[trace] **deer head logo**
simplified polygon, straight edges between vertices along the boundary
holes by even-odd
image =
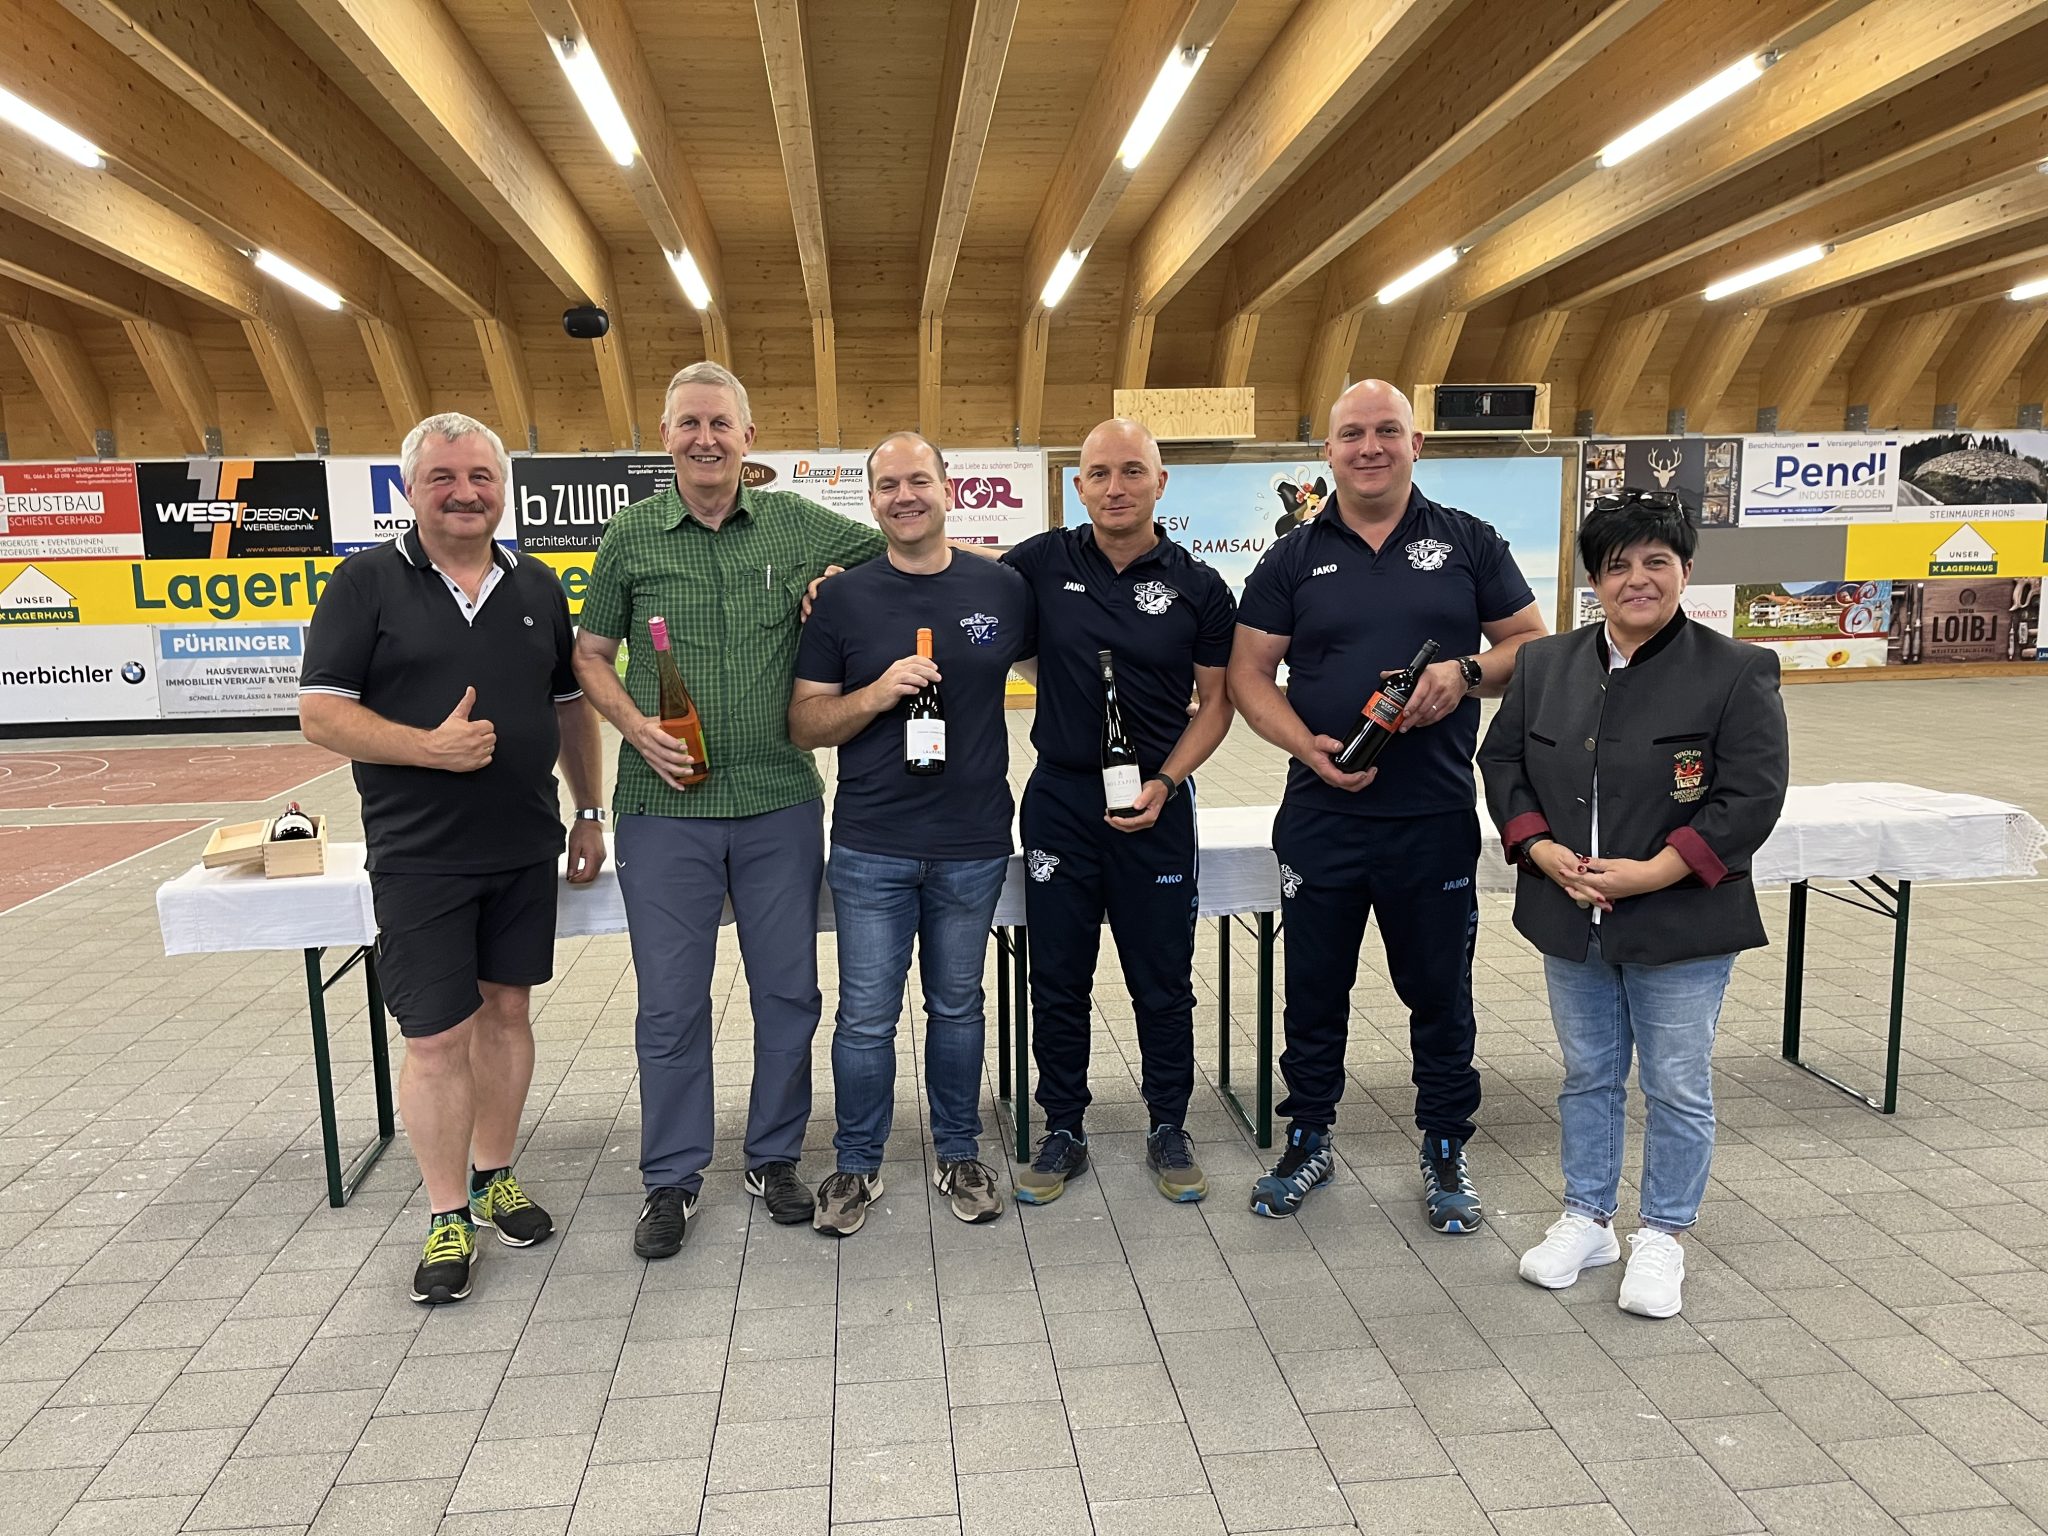
[[[1682,450],[1674,448],[1662,459],[1656,450],[1651,450],[1647,456],[1647,463],[1657,480],[1660,489],[1669,487],[1679,468],[1682,461]]]

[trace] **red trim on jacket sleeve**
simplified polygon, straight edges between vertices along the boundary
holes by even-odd
[[[1539,812],[1526,812],[1511,818],[1503,829],[1502,838],[1504,856],[1509,865],[1521,862],[1522,845],[1539,834],[1549,834],[1550,828],[1547,819]]]
[[[1682,826],[1672,831],[1666,838],[1667,845],[1675,849],[1694,874],[1709,888],[1716,886],[1728,873],[1726,866],[1701,836],[1689,826]]]

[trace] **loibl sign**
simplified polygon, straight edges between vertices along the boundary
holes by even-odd
[[[118,558],[139,558],[144,550],[135,466],[127,463],[56,464],[0,464],[0,560]]]
[[[1847,435],[1806,439],[1757,437],[1745,438],[1741,461],[1741,523],[1746,526],[1806,526],[1890,519],[1895,515],[1898,492],[1899,439],[1895,438]]]

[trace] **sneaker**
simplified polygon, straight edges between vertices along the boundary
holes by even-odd
[[[1681,1309],[1684,1265],[1682,1245],[1672,1234],[1652,1229],[1643,1229],[1629,1235],[1630,1255],[1617,1302],[1622,1310],[1641,1316],[1662,1319],[1676,1315]]]
[[[1333,1138],[1325,1131],[1297,1124],[1290,1130],[1284,1152],[1272,1169],[1255,1182],[1250,1204],[1256,1214],[1277,1218],[1295,1214],[1308,1193],[1329,1180],[1334,1170]]]
[[[430,1305],[448,1304],[469,1297],[477,1249],[474,1226],[461,1212],[440,1213],[433,1217],[420,1264],[416,1270],[411,1295],[412,1301]]]
[[[790,1225],[809,1221],[815,1213],[815,1202],[811,1190],[798,1178],[795,1165],[786,1161],[775,1161],[749,1171],[745,1177],[745,1186],[749,1194],[761,1198],[772,1220],[777,1224]]]
[[[1450,1235],[1476,1232],[1483,1218],[1481,1201],[1467,1174],[1464,1141],[1436,1134],[1425,1135],[1419,1160],[1430,1227]]]
[[[1050,1133],[1042,1138],[1031,1164],[1016,1175],[1015,1194],[1019,1202],[1037,1205],[1047,1204],[1059,1197],[1068,1181],[1086,1171],[1089,1159],[1087,1141],[1063,1130]]]
[[[698,1196],[679,1187],[665,1186],[648,1190],[634,1233],[634,1253],[643,1259],[656,1260],[671,1257],[679,1251],[685,1238],[688,1220],[694,1213]]]
[[[883,1183],[879,1173],[865,1174],[841,1170],[831,1175],[818,1188],[812,1222],[814,1229],[827,1235],[841,1238],[855,1234],[863,1225],[869,1209],[883,1194]]]
[[[1519,1273],[1524,1280],[1547,1289],[1563,1289],[1575,1283],[1583,1270],[1611,1264],[1621,1257],[1620,1242],[1613,1229],[1577,1212],[1566,1212],[1549,1227],[1545,1239],[1520,1257]]]
[[[469,1202],[470,1218],[475,1225],[495,1229],[501,1244],[516,1247],[530,1246],[549,1237],[554,1231],[550,1215],[526,1195],[510,1169],[493,1170],[484,1189],[471,1191]]]
[[[972,1159],[939,1162],[933,1177],[933,1185],[947,1197],[952,1214],[961,1221],[970,1224],[980,1224],[995,1220],[1002,1213],[1003,1205],[997,1189],[994,1171],[987,1165]]]
[[[1193,1157],[1190,1139],[1180,1126],[1163,1124],[1153,1129],[1146,1140],[1146,1162],[1161,1193],[1170,1200],[1180,1203],[1199,1202],[1208,1193],[1205,1176]]]

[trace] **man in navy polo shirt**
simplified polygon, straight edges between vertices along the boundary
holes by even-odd
[[[1030,581],[1042,619],[1033,741],[1039,759],[1024,794],[1020,828],[1027,858],[1027,917],[1035,961],[1031,977],[1037,1092],[1049,1132],[1015,1182],[1019,1200],[1043,1205],[1086,1167],[1091,999],[1102,923],[1107,913],[1134,1008],[1148,1121],[1147,1162],[1157,1187],[1172,1201],[1200,1201],[1208,1188],[1184,1127],[1194,1081],[1192,958],[1196,907],[1196,834],[1192,774],[1219,746],[1233,718],[1226,683],[1236,605],[1220,575],[1167,536],[1153,514],[1168,479],[1153,433],[1137,422],[1113,418],[1098,425],[1084,440],[1074,484],[1090,522],[1033,536],[1003,557]],[[1121,710],[1145,779],[1131,816],[1108,815],[1101,764],[1106,692],[1098,659],[1110,651]],[[1200,710],[1190,722],[1186,707],[1191,688],[1199,690]]]
[[[953,499],[942,456],[928,440],[908,431],[886,438],[868,457],[869,500],[888,552],[821,585],[799,643],[788,722],[790,740],[799,748],[840,748],[826,880],[832,892],[839,953],[839,996],[832,1047],[838,1169],[818,1189],[813,1226],[832,1237],[852,1236],[883,1191],[881,1171],[893,1116],[896,1031],[915,940],[926,1009],[923,1053],[937,1167],[932,1178],[956,1218],[973,1225],[993,1220],[1003,1211],[993,1171],[978,1158],[985,1027],[982,979],[989,932],[1012,849],[1004,696],[1007,671],[1035,651],[1034,603],[1023,579],[994,561],[960,556],[945,541],[944,521]],[[907,703],[929,683],[940,686],[944,724],[937,773],[911,772]],[[920,629],[934,637],[930,658],[915,653]],[[916,756],[929,761],[931,742],[923,740]]]
[[[549,568],[494,544],[511,463],[496,433],[470,417],[450,412],[425,419],[403,441],[400,468],[416,525],[397,540],[352,555],[333,573],[310,623],[299,710],[306,738],[354,759],[376,918],[378,976],[407,1043],[400,1081],[400,1106],[432,1210],[411,1299],[433,1305],[469,1295],[478,1224],[493,1227],[502,1243],[521,1248],[548,1237],[553,1224],[512,1175],[514,1141],[534,1066],[530,988],[551,978],[562,829],[553,767],[558,759],[579,811],[568,841],[570,883],[594,881],[605,858],[599,728],[572,671],[573,632],[562,586]]]
[[[1463,1152],[1480,1099],[1470,974],[1479,913],[1474,886],[1479,839],[1472,766],[1482,694],[1500,694],[1522,643],[1545,632],[1544,620],[1505,540],[1486,522],[1431,501],[1412,484],[1423,441],[1406,398],[1389,384],[1371,379],[1350,387],[1332,407],[1325,451],[1336,487],[1330,502],[1267,550],[1245,586],[1230,673],[1230,693],[1256,731],[1294,757],[1274,831],[1287,935],[1283,1114],[1292,1120],[1283,1157],[1253,1188],[1253,1211],[1285,1217],[1334,1172],[1333,1125],[1344,1082],[1349,1002],[1366,921],[1377,914],[1393,987],[1408,1009],[1425,1200],[1431,1226],[1446,1233],[1474,1232],[1482,1215]],[[1382,673],[1402,667],[1431,638],[1447,658],[1427,668],[1399,728],[1372,770],[1345,774],[1333,762]],[[1290,670],[1286,692],[1275,681],[1283,659]]]

